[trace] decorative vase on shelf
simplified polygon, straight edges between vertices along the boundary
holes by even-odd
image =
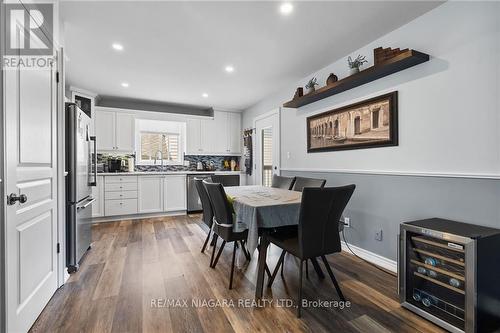
[[[352,67],[354,68],[350,68],[350,75],[356,74],[360,72],[359,67]]]
[[[306,88],[306,94],[309,94],[315,91],[315,87],[313,86],[314,87],[310,87]]]
[[[327,85],[330,85],[338,81],[338,77],[333,73],[330,73],[330,74],[327,79],[327,82],[326,80]]]

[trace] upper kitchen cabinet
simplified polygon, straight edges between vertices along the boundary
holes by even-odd
[[[96,113],[95,122],[97,142],[97,150],[102,151],[116,151],[125,153],[134,151],[134,125],[135,119],[134,115],[118,111],[109,111],[105,109],[96,108]]]
[[[116,134],[116,144],[117,150],[122,151],[127,151],[134,152],[134,142],[135,138],[134,127],[135,119],[134,115],[118,112],[116,114],[116,122],[115,120],[116,128],[115,130]]]
[[[241,154],[241,115],[238,113],[214,111],[214,119],[187,119],[187,155],[198,155],[209,154],[212,155],[230,155]]]
[[[115,150],[115,112],[103,111],[97,111],[95,117],[95,124],[96,140],[97,150]]]
[[[201,123],[200,119],[188,119],[186,123],[186,150],[187,154],[198,154],[202,153],[202,149],[200,144],[201,142]]]

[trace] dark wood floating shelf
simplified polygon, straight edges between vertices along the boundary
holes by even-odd
[[[291,108],[297,108],[320,100],[376,80],[378,79],[420,64],[429,60],[429,56],[430,55],[413,50],[408,50],[384,62],[365,69],[360,72],[347,77],[329,85],[320,88],[315,91],[285,103],[283,106]]]

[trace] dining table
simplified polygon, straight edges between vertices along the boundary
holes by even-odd
[[[225,188],[226,195],[233,206],[235,219],[233,226],[233,231],[238,232],[248,230],[248,236],[246,242],[247,249],[252,255],[259,246],[257,278],[255,296],[257,298],[261,298],[263,293],[263,287],[265,274],[267,253],[269,242],[267,235],[281,227],[298,225],[302,193],[300,192],[277,188],[254,185],[248,186],[237,186]],[[320,278],[325,278],[316,260],[312,260],[313,266]]]

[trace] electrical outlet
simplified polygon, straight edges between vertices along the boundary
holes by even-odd
[[[383,232],[380,228],[380,230],[376,231],[375,236],[375,240],[380,241],[382,241],[383,237]]]
[[[349,217],[344,217],[344,227],[349,228],[351,226],[350,219]]]

